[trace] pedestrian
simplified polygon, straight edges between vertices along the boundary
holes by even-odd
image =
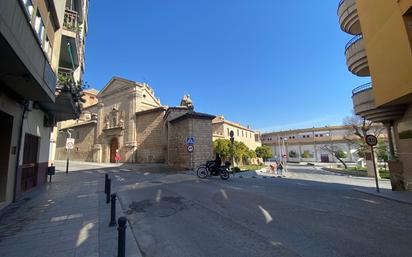
[[[278,167],[279,174],[278,172],[278,174],[282,176],[283,174],[283,166],[282,162],[279,162]]]
[[[276,163],[272,163],[271,165],[270,163],[270,173],[275,174],[275,172],[277,169],[277,164]]]
[[[118,149],[116,149],[115,159],[116,163],[119,163],[121,159],[121,157]]]

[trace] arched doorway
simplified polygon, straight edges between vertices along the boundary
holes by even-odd
[[[111,139],[110,144],[110,161],[111,163],[115,163],[116,162],[115,160],[116,150],[119,149],[119,145],[118,138],[115,137]]]

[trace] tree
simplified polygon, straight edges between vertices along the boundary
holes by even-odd
[[[384,132],[384,127],[380,123],[376,123],[369,121],[362,117],[354,114],[353,115],[344,119],[344,125],[350,126],[351,129],[345,137],[346,141],[353,145],[356,145],[358,149],[357,153],[359,157],[365,158],[366,153],[370,152],[369,147],[365,142],[366,135],[373,135],[380,138]]]
[[[244,160],[242,159],[247,158],[249,149],[243,142],[235,141],[234,144],[234,157],[238,160]]]
[[[387,162],[389,158],[388,150],[388,146],[386,142],[382,140],[379,140],[376,149],[376,153],[378,160],[385,162]]]
[[[301,155],[302,158],[313,158],[313,154],[308,151],[309,150],[305,150]]]
[[[225,139],[218,139],[213,142],[213,144],[214,152],[220,155],[222,159],[226,159],[230,157],[231,157],[231,151],[230,146],[231,142],[229,140]]]
[[[335,147],[324,145],[326,146],[319,147],[323,150],[333,155],[334,156],[344,165],[345,169],[347,169],[347,165],[344,160],[347,156],[347,154],[342,150],[338,148],[333,148]]]
[[[271,149],[267,146],[260,146],[262,147],[257,147],[255,151],[256,152],[256,156],[260,158],[263,158],[265,160],[272,157],[273,155]]]
[[[289,152],[289,157],[292,158],[297,158],[298,156],[298,154],[294,151],[293,150]]]

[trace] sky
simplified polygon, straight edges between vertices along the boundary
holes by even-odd
[[[163,105],[178,106],[184,94],[190,94],[196,111],[217,115],[224,115],[226,119],[266,132],[271,131],[342,124],[343,118],[352,114],[351,90],[370,81],[370,78],[359,78],[349,72],[345,63],[344,46],[352,37],[341,31],[338,22],[337,12],[338,0],[287,1],[273,0],[128,0],[116,1],[101,0],[90,1],[89,26],[86,43],[86,66],[84,79],[92,88],[101,89],[115,76],[150,84]]]

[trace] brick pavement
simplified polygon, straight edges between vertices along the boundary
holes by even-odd
[[[36,189],[24,195],[24,198],[6,208],[0,212],[0,256],[15,257],[19,256],[30,257],[80,257],[117,256],[117,227],[108,227],[109,222],[110,206],[105,203],[104,186],[104,176],[102,170],[73,171],[67,175],[63,172],[57,171],[51,183]],[[140,257],[138,248],[130,229],[127,228],[127,256]],[[117,201],[117,217],[123,214]]]

